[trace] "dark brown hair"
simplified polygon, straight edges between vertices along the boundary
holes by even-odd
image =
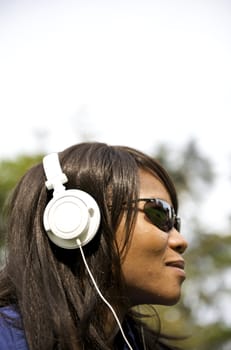
[[[43,226],[43,212],[52,195],[45,187],[45,177],[42,164],[38,164],[29,170],[17,185],[12,196],[9,210],[7,244],[7,260],[0,279],[0,305],[13,305],[19,310],[30,350],[45,350],[58,349],[62,350],[87,349],[111,349],[105,327],[108,317],[108,309],[100,300],[83,265],[79,250],[66,250],[58,247],[49,241]],[[115,243],[115,233],[124,210],[124,204],[138,198],[139,188],[139,180],[138,169],[144,169],[150,172],[162,182],[169,193],[176,212],[178,207],[176,192],[173,184],[167,173],[160,164],[150,157],[132,148],[120,146],[111,146],[101,143],[81,143],[68,148],[59,154],[62,169],[68,178],[67,188],[80,189],[87,192],[94,197],[100,207],[101,215],[101,223],[96,236],[84,249],[87,261],[100,289],[105,297],[114,305],[122,305],[126,303],[123,282],[120,269],[121,265],[118,249]],[[126,205],[125,250],[134,220],[135,210]],[[152,338],[149,334],[147,348],[152,348]],[[117,339],[113,348],[118,349]],[[115,334],[117,329],[115,325]]]

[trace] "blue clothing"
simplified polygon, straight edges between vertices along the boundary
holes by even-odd
[[[5,307],[0,309],[1,314],[3,314],[8,317],[8,319],[3,317],[4,316],[0,315],[0,350],[29,350],[26,340],[25,336],[24,331],[11,323],[14,321],[20,321],[20,319],[18,313],[11,308],[7,307]]]
[[[130,345],[131,345],[133,350],[137,350],[141,349],[138,344],[136,338],[135,334],[129,322],[125,322],[123,325],[123,329],[127,339],[128,340]],[[121,347],[122,350],[129,350],[128,346],[127,345],[123,339],[123,343]],[[143,347],[142,348],[143,350]]]
[[[0,310],[0,350],[29,350],[26,340],[24,331],[20,328],[13,324],[14,321],[20,321],[20,317],[18,313],[12,308],[8,307],[2,307]],[[130,345],[132,346],[133,350],[139,350],[138,344],[137,344],[135,335],[131,327],[127,321],[123,326],[126,336],[129,341]],[[128,350],[128,347],[120,335],[121,339],[121,350]],[[7,316],[5,317],[1,315]]]

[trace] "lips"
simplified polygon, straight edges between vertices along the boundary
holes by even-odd
[[[176,261],[171,261],[166,263],[167,266],[178,268],[184,270],[185,266],[185,264],[184,260],[178,260]]]

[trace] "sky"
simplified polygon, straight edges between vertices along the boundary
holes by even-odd
[[[190,139],[194,139],[199,147],[214,163],[220,180],[208,196],[207,214],[213,213],[214,202],[211,197],[216,195],[222,200],[230,190],[231,154],[230,129],[231,99],[231,2],[227,0],[149,0],[45,0],[0,0],[0,112],[1,122],[0,159],[41,150],[47,152],[59,151],[85,138],[115,144],[125,144],[150,153],[160,143],[170,144],[174,150],[182,149]],[[229,210],[227,204],[222,213]]]

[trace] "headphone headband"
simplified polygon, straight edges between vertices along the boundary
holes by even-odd
[[[57,245],[63,248],[72,249],[79,247],[79,242],[84,245],[91,241],[97,232],[100,222],[100,210],[94,198],[87,193],[83,191],[75,189],[68,190],[62,185],[68,181],[67,176],[62,171],[58,155],[57,153],[51,153],[43,158],[43,165],[45,174],[47,179],[45,183],[48,190],[54,190],[53,197],[46,207],[44,213],[43,220],[45,229],[50,239]]]
[[[48,190],[54,189],[54,193],[58,192],[65,189],[66,188],[62,185],[67,182],[68,182],[68,180],[66,176],[62,171],[58,155],[57,153],[51,153],[43,158],[43,165],[45,173],[47,180],[45,184]]]

